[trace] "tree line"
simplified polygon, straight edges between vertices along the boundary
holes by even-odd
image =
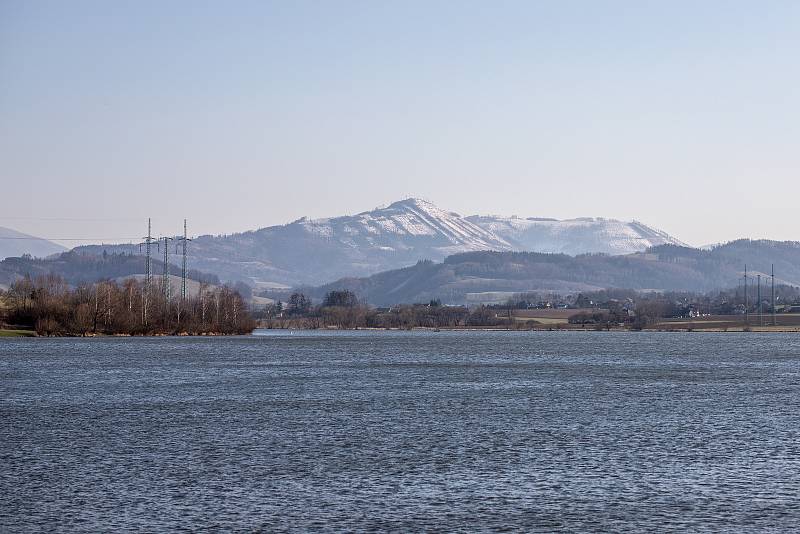
[[[280,300],[259,310],[254,315],[261,326],[268,328],[395,328],[403,329],[421,327],[436,328],[483,327],[523,328],[531,326],[522,321],[515,321],[514,316],[519,310],[543,308],[574,310],[567,320],[569,325],[599,329],[609,329],[623,327],[635,329],[647,328],[666,318],[695,317],[699,315],[743,315],[746,311],[753,314],[758,308],[758,302],[750,287],[746,299],[742,287],[704,293],[686,292],[644,292],[627,289],[611,289],[567,295],[561,295],[550,292],[527,292],[515,294],[504,303],[469,307],[443,305],[437,298],[425,303],[395,305],[390,307],[372,307],[359,300],[354,292],[347,290],[330,290],[319,305],[314,306],[311,299],[301,292],[292,293],[284,305]],[[776,288],[776,309],[778,313],[800,303],[800,288],[780,284]],[[770,296],[762,287],[761,309],[765,313],[771,313]]]
[[[353,292],[346,290],[328,291],[321,304],[314,306],[311,299],[304,294],[296,292],[290,295],[285,306],[279,301],[253,313],[261,326],[268,328],[340,328],[344,329],[363,328],[383,328],[408,329],[422,327],[435,328],[480,327],[496,327],[506,325],[508,320],[498,316],[497,311],[485,306],[470,308],[463,306],[445,306],[438,300],[434,299],[426,303],[406,304],[383,308],[374,308],[359,300]]]
[[[201,282],[198,294],[183,299],[179,296],[166,297],[166,292],[159,282],[146,283],[130,277],[119,283],[113,280],[81,284],[72,288],[59,275],[47,274],[32,278],[27,276],[12,283],[7,291],[0,293],[0,321],[13,325],[35,329],[41,335],[70,335],[81,336],[98,334],[113,335],[231,334],[244,334],[253,331],[255,323],[246,303],[238,292],[227,286],[213,287]]]

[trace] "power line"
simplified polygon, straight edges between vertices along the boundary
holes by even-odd
[[[83,221],[87,222],[102,221],[140,221],[140,217],[132,218],[91,218],[69,217],[34,217],[26,216],[22,217],[8,216],[0,216],[0,220],[20,220],[43,221]]]
[[[138,237],[115,237],[93,238],[90,237],[76,238],[71,237],[67,238],[41,237],[29,236],[24,237],[12,236],[0,236],[0,239],[13,240],[24,240],[47,241],[107,241],[116,240],[125,241],[123,240],[131,241],[138,240]]]

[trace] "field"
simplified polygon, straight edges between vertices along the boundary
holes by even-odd
[[[765,314],[762,322],[757,315],[750,315],[748,325],[743,315],[720,315],[689,319],[665,319],[649,328],[659,330],[693,330],[716,331],[740,331],[748,329],[752,331],[800,331],[800,314],[777,314],[775,318],[776,325],[772,327],[772,316]]]
[[[781,331],[800,332],[800,314],[776,314],[776,325],[772,327],[772,315],[763,314],[763,324],[757,315],[751,315],[747,326],[744,315],[716,315],[690,319],[682,318],[664,319],[646,328],[650,330],[710,331]],[[529,310],[513,310],[512,315],[515,322],[531,326],[585,329],[591,326],[569,325],[568,320],[570,316],[580,313],[602,313],[608,311],[601,309],[533,309]],[[499,312],[499,316],[503,317],[503,312]]]
[[[30,330],[22,330],[0,329],[0,338],[15,337],[35,337],[36,333]]]
[[[515,321],[521,322],[525,322],[547,326],[556,325],[567,325],[569,317],[582,312],[590,313],[602,313],[608,311],[603,309],[530,309],[528,310],[514,310],[511,315]]]
[[[8,309],[7,303],[0,296],[0,338],[17,337],[32,337],[36,336],[35,332],[29,330],[25,330],[13,328],[2,328],[3,325],[2,318],[4,314],[3,312]]]

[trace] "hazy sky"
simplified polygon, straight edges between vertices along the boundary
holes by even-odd
[[[178,233],[183,217],[190,220],[190,233],[225,233],[287,222],[304,215],[315,217],[358,212],[408,196],[420,196],[456,212],[558,217],[597,216],[642,220],[697,245],[745,236],[800,240],[800,1],[559,1],[543,2],[457,1],[111,2],[0,0],[0,225],[46,236],[117,240],[144,235],[143,217],[153,216],[156,232]]]

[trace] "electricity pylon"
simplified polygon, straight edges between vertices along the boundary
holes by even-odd
[[[184,230],[183,237],[178,239],[182,242],[182,277],[181,296],[181,300],[185,301],[187,297],[187,278],[188,274],[187,267],[187,248],[188,242],[193,240],[188,238],[187,231],[187,222],[184,218]]]
[[[139,244],[140,252],[143,244],[146,250],[145,281],[142,297],[143,301],[142,310],[142,320],[144,325],[148,324],[148,308],[152,279],[152,270],[151,245],[155,242],[157,245],[157,240],[152,237],[151,228],[151,219],[148,217],[148,229],[147,236],[143,237],[144,242]]]

